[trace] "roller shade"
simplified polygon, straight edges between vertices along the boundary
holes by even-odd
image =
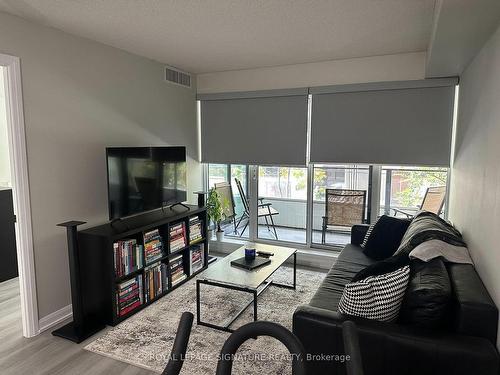
[[[311,89],[312,95],[311,151],[310,162],[363,163],[405,165],[449,166],[450,161],[454,97],[456,79],[429,81],[416,81],[410,84],[402,82],[383,85],[372,84],[339,86],[330,90],[326,88]]]
[[[306,160],[307,118],[307,88],[297,90],[278,90],[271,92],[202,95],[198,97],[201,101],[201,132],[202,162],[215,163],[256,164],[305,165]]]

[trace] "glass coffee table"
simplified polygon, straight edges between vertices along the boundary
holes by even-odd
[[[258,318],[257,305],[257,298],[262,293],[271,285],[284,288],[292,289],[296,289],[296,249],[284,247],[260,244],[251,244],[258,251],[264,251],[274,253],[270,258],[270,263],[253,270],[247,270],[237,267],[231,265],[231,261],[245,256],[245,245],[239,248],[230,254],[214,263],[198,277],[196,285],[197,324],[208,327],[228,332],[234,332],[230,327],[241,314],[253,303],[253,317],[256,322]],[[202,285],[206,285],[218,287],[245,292],[253,295],[253,299],[238,311],[235,315],[228,318],[228,322],[223,326],[207,322],[201,320],[201,305],[200,301]],[[275,282],[270,279],[274,272],[279,268],[293,255],[293,283],[289,285]]]

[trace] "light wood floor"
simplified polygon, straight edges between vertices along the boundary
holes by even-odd
[[[86,343],[76,344],[66,340],[52,336],[49,331],[28,340],[22,336],[22,332],[18,278],[0,283],[0,374],[5,375],[72,375],[79,374],[112,375],[116,374],[125,375],[150,375],[155,373],[83,350]]]

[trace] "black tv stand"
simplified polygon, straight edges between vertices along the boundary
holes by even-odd
[[[79,343],[108,325],[114,326],[136,313],[188,281],[207,268],[209,263],[208,250],[207,224],[208,220],[206,208],[181,204],[188,209],[180,211],[158,209],[78,231],[76,227],[84,223],[75,221],[58,224],[67,230],[71,278],[71,286],[73,309],[73,322],[53,332],[53,334]],[[138,267],[125,274],[117,274],[115,245],[119,241],[135,240],[142,252],[139,256],[143,260]],[[117,300],[120,285],[136,278],[141,302],[131,310],[122,313]],[[161,266],[166,264],[165,277],[165,284],[161,293],[146,299],[147,274],[151,267]],[[157,229],[162,245],[162,255],[148,263],[144,252],[145,244],[145,234]],[[183,234],[185,246],[181,248],[176,247],[172,248],[173,235],[170,229],[182,223],[184,228]],[[183,279],[175,280],[171,268],[174,262],[182,264]],[[201,268],[193,268],[192,252],[202,250],[202,261]],[[195,217],[201,225],[201,236],[192,230],[191,223]]]
[[[180,202],[176,203],[170,206],[169,208],[173,211],[173,207],[177,206],[181,206],[187,209],[186,211],[189,211],[190,209],[190,207],[185,204],[184,204]],[[163,210],[163,207],[162,208]]]

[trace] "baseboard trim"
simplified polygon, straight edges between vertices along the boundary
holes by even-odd
[[[44,317],[39,320],[39,333],[41,333],[72,317],[72,305],[70,304]]]

